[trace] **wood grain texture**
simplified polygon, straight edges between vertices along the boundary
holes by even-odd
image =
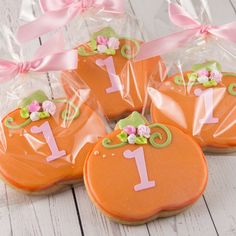
[[[82,235],[95,236],[147,236],[151,235],[155,236],[200,235],[208,236],[221,235],[236,235],[236,186],[235,182],[236,176],[236,161],[235,154],[220,156],[213,157],[208,155],[209,175],[209,183],[203,199],[202,197],[192,208],[177,216],[151,222],[146,225],[133,227],[120,225],[113,222],[102,215],[91,203],[83,186],[75,187],[75,196],[72,190],[70,190],[54,195],[43,197],[31,197],[23,195],[8,187],[4,183],[0,182],[0,236],[17,235],[27,236],[30,235],[63,235],[78,236]],[[146,41],[168,33],[176,29],[168,23],[166,0],[149,0],[147,4],[140,0],[131,0],[126,2],[127,10],[134,13],[139,21],[136,22],[139,30],[143,28],[141,35]],[[178,1],[195,14],[199,14],[200,6],[199,1],[205,7],[211,17],[213,23],[219,25],[226,23],[235,19],[236,0],[180,0]],[[20,0],[15,1],[11,0],[0,0],[0,25],[6,25],[10,28],[12,32],[15,32],[19,24],[18,18],[20,6]],[[82,26],[87,23],[82,19],[79,22],[75,19],[72,23],[65,28],[65,34],[69,46],[75,46],[77,43],[82,42],[89,36],[89,29]],[[35,50],[39,45],[40,40],[37,40],[24,46],[25,58],[30,58]],[[1,102],[5,97],[3,96],[9,87],[0,85],[0,94]],[[35,4],[33,12],[36,16],[40,14],[39,8]],[[43,43],[50,35],[50,34],[42,38]],[[52,92],[57,93],[55,87]],[[48,84],[48,89],[51,89]]]

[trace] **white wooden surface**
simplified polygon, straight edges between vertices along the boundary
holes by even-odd
[[[4,183],[0,182],[0,236],[17,235],[27,236],[35,235],[52,236],[50,235],[75,236],[85,235],[94,236],[124,236],[170,236],[201,235],[206,236],[223,235],[227,236],[236,235],[236,158],[234,153],[226,156],[207,156],[209,168],[209,181],[207,189],[203,197],[189,210],[177,216],[166,219],[157,220],[142,226],[135,226],[135,227],[119,225],[109,220],[100,214],[91,203],[86,193],[84,186],[79,186],[58,194],[44,197],[31,197],[20,194],[8,187]],[[156,16],[162,13],[165,20],[166,11],[162,12],[158,11],[165,0],[131,0],[127,2],[127,7],[142,21],[145,28],[143,35],[144,40],[148,40],[164,34],[171,29],[165,28],[165,24],[159,24]],[[236,0],[178,0],[191,10],[192,14],[198,14],[199,2],[206,3],[214,9],[212,16],[211,14],[212,21],[216,24],[222,24],[236,19]],[[17,19],[20,6],[20,0],[0,0],[0,27],[5,24],[14,31],[17,29],[18,23]],[[26,54],[32,52],[40,44],[39,40],[27,46]],[[36,6],[33,10],[34,15],[40,14]],[[0,98],[3,90],[8,88],[0,86]],[[71,39],[69,33],[67,38]]]

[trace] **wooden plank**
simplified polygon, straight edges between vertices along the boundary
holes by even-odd
[[[142,29],[144,36],[145,40],[151,40],[161,36],[165,35],[170,32],[171,32],[171,24],[168,24],[167,4],[166,0],[158,0],[160,1],[153,0],[149,0],[148,3],[144,3],[144,1],[140,0],[130,0],[131,5],[134,12],[137,18],[139,19],[143,26]],[[164,11],[160,11],[161,8]]]
[[[149,223],[148,226],[150,234],[154,236],[157,235],[167,236],[172,235],[178,235],[185,236],[189,235],[193,236],[204,235],[217,235],[213,224],[210,217],[203,198],[201,198],[198,202],[189,209],[182,213],[176,216],[164,219],[160,219],[156,221]]]
[[[71,194],[71,190],[56,194],[57,195],[35,197],[26,195],[19,193],[12,189],[7,187],[6,195],[7,195],[8,204],[11,226],[11,228],[13,235],[77,235],[81,235],[80,227],[78,221],[76,210],[74,203],[73,195]]]
[[[236,181],[235,183],[236,175],[235,168],[236,162],[235,154],[230,157],[220,156],[208,156],[209,176],[209,180],[208,187],[205,194],[205,198],[209,207],[210,212],[215,223],[219,235],[236,235]]]
[[[75,192],[77,200],[83,228],[84,234],[84,235],[109,236],[148,236],[149,234],[146,225],[136,226],[135,227],[131,226],[126,226],[119,224],[115,223],[109,219],[99,212],[89,199],[84,186],[80,186],[76,188],[75,187]]]

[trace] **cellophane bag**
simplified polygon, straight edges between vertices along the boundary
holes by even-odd
[[[142,34],[143,30],[140,23],[129,11],[125,11],[122,7],[123,1],[117,1],[114,5],[118,4],[122,10],[109,10],[106,6],[89,7],[80,13],[70,21],[68,21],[65,27],[65,33],[67,37],[67,41],[71,47],[76,48],[78,52],[79,65],[77,69],[72,72],[67,72],[73,81],[77,82],[78,78],[83,81],[91,90],[100,103],[107,117],[111,120],[117,120],[125,116],[132,111],[142,111],[144,107],[150,106],[147,93],[147,85],[150,78],[155,81],[160,81],[160,76],[165,73],[165,68],[159,56],[138,62],[134,60],[144,40]],[[69,96],[73,92],[63,83],[64,89]],[[42,7],[43,3],[48,1],[40,1]],[[63,74],[62,81],[65,79]]]
[[[102,110],[86,84],[79,80],[75,83],[68,73],[60,69],[73,68],[77,66],[77,54],[72,50],[50,54],[43,56],[42,51],[42,47],[48,53],[54,50],[53,47],[60,44],[61,36],[52,38],[40,48],[41,52],[38,51],[38,58],[30,61],[22,61],[23,56],[20,46],[16,43],[12,34],[6,35],[5,32],[0,31],[1,36],[0,47],[1,56],[0,63],[1,100],[0,107],[1,126],[0,135],[0,177],[8,184],[14,188],[28,194],[47,194],[66,187],[82,180],[83,174],[83,165],[86,157],[94,145],[100,137],[104,136],[108,128]],[[68,75],[65,76],[64,82],[72,93],[67,94],[64,89],[60,80],[64,72]],[[75,59],[75,66],[72,64]]]
[[[204,150],[212,152],[227,152],[234,151],[236,146],[236,128],[235,124],[236,110],[236,50],[236,41],[231,33],[236,31],[236,22],[225,25],[216,27],[211,22],[208,14],[210,10],[208,5],[201,6],[196,9],[197,14],[194,16],[181,6],[170,3],[169,13],[172,20],[177,26],[183,26],[175,33],[148,43],[145,48],[153,46],[154,52],[157,45],[164,46],[156,52],[159,52],[166,67],[166,75],[161,83],[150,79],[147,90],[152,102],[150,111],[153,122],[158,122],[176,126],[194,138]],[[151,53],[148,55],[156,55]]]

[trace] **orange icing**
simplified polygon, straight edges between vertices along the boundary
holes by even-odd
[[[66,108],[66,104],[57,104],[57,112],[55,116],[41,120],[32,122],[23,128],[14,130],[7,128],[4,124],[5,119],[12,117],[18,125],[25,120],[20,117],[19,108],[6,116],[3,120],[1,128],[0,157],[0,173],[5,180],[13,186],[24,191],[31,191],[31,192],[43,190],[61,182],[80,180],[83,174],[83,166],[87,153],[92,149],[93,145],[87,138],[91,135],[96,136],[101,136],[105,134],[105,128],[103,123],[99,116],[85,104],[80,107],[80,115],[72,121],[63,121],[61,117],[61,112]],[[59,150],[65,150],[67,155],[56,160],[49,162],[46,161],[47,156],[52,155],[48,145],[45,141],[45,138],[42,133],[34,134],[30,131],[32,126],[39,126],[48,120]]]
[[[203,90],[209,89],[200,85],[192,86],[192,87],[185,85],[177,85],[174,81],[174,76],[165,81],[156,89],[151,89],[150,92],[153,103],[152,102],[151,111],[153,122],[158,122],[176,126],[188,134],[195,137],[193,138],[204,148],[228,148],[236,146],[236,128],[235,124],[236,110],[236,97],[231,95],[228,91],[228,86],[236,81],[236,76],[229,76],[225,75],[222,80],[222,82],[215,87],[213,87],[213,113],[214,117],[219,118],[219,122],[214,124],[207,124],[201,125],[198,120],[204,118],[205,114],[205,107],[202,99],[194,95],[194,91],[197,87]],[[186,71],[185,76],[185,81],[188,81]]]
[[[111,149],[104,148],[100,140],[96,145],[86,161],[84,172],[84,177],[88,193],[97,206],[106,214],[119,221],[132,223],[143,222],[156,216],[162,211],[172,211],[184,208],[194,203],[200,197],[204,190],[207,182],[208,175],[206,161],[200,147],[188,136],[178,129],[167,125],[172,134],[172,140],[169,146],[162,148],[155,148],[149,144],[143,145],[132,145],[128,144],[122,147]],[[124,158],[123,153],[128,149],[133,151],[140,147],[143,147],[148,177],[149,180],[155,181],[156,185],[155,187],[136,192],[133,187],[140,182],[140,179],[134,159],[128,159]],[[117,130],[107,136],[114,143],[119,143],[117,135],[121,130]],[[164,140],[166,135],[157,128],[152,128],[152,133],[158,131],[162,133]]]
[[[96,59],[105,59],[111,56],[100,54],[89,56],[79,56],[78,69],[75,71],[69,72],[65,72],[62,77],[62,82],[67,80],[72,77],[72,80],[76,82],[81,79],[89,86],[102,106],[106,115],[112,119],[118,118],[125,114],[136,110],[141,111],[146,101],[146,86],[151,76],[154,81],[160,81],[159,75],[165,73],[164,64],[160,62],[160,57],[157,57],[138,62],[134,62],[133,59],[129,60],[122,56],[120,50],[116,50],[116,55],[112,56],[114,63],[116,72],[119,77],[124,88],[123,92],[118,91],[116,92],[107,94],[106,89],[112,86],[106,68],[103,69],[96,64]],[[70,96],[74,92],[68,87],[68,83],[64,83],[65,92]],[[131,41],[127,40],[120,40],[121,44],[120,48],[125,44],[133,45]]]

